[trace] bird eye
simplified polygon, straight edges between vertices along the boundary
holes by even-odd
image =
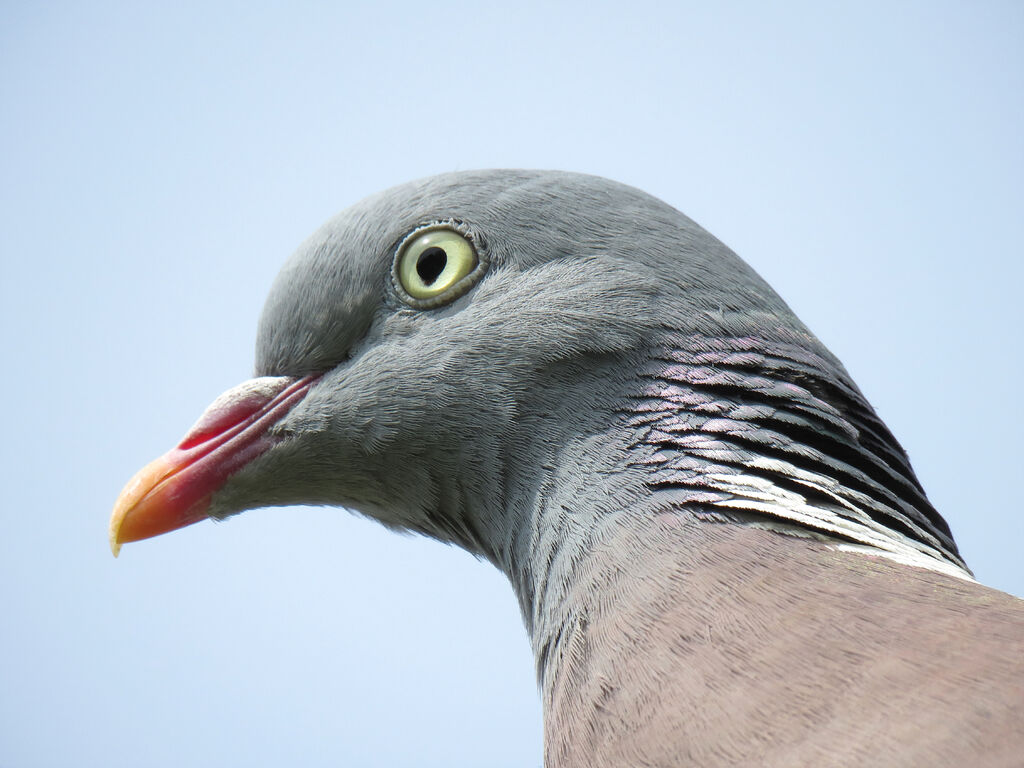
[[[460,231],[463,227],[453,222],[422,227],[409,234],[399,245],[393,270],[393,281],[401,297],[412,306],[423,309],[441,306],[464,294],[481,276],[487,265],[479,257],[469,232]]]

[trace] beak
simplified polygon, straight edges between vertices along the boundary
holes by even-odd
[[[281,420],[308,392],[313,383],[320,378],[319,374],[301,378],[283,377],[263,377],[250,380],[222,394],[203,414],[179,445],[143,468],[128,482],[115,503],[109,527],[110,546],[116,558],[122,544],[155,536],[198,522],[206,517],[212,495],[237,471],[273,446],[281,437],[270,433],[270,428]]]

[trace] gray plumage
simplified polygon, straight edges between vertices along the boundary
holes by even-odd
[[[689,218],[640,191],[595,177],[553,172],[482,171],[432,177],[372,196],[331,220],[285,265],[268,298],[257,341],[257,376],[325,374],[273,430],[284,439],[233,475],[213,498],[210,515],[221,518],[250,507],[297,503],[337,504],[388,524],[460,545],[504,571],[515,590],[534,649],[545,712],[545,759],[548,766],[803,765],[1024,765],[1024,603],[972,582],[947,526],[926,498],[904,452],[838,362],[746,264]],[[390,278],[396,247],[415,227],[448,219],[469,227],[490,263],[480,283],[447,306],[421,311],[403,303]]]

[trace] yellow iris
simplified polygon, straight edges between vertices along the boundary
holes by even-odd
[[[459,232],[444,226],[426,229],[412,236],[404,243],[398,256],[396,276],[401,286],[413,299],[428,300],[440,296],[473,272],[479,263],[476,252],[471,242]],[[461,291],[450,298],[461,295]]]

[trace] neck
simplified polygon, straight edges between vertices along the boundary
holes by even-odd
[[[660,713],[661,727],[696,745],[709,718],[717,719],[717,737],[756,745],[773,726],[767,716],[736,716],[736,711],[759,701],[765,713],[780,711],[769,699],[779,686],[756,684],[768,635],[779,630],[787,639],[775,645],[799,658],[822,647],[821,639],[790,631],[807,618],[814,631],[844,627],[852,598],[860,610],[874,571],[896,575],[884,585],[922,584],[880,610],[866,609],[870,643],[884,649],[908,599],[922,601],[935,589],[929,578],[977,589],[976,584],[936,572],[967,576],[943,521],[928,504],[900,448],[840,368],[797,347],[742,339],[680,339],[641,360],[612,361],[587,384],[573,371],[561,381],[537,382],[538,403],[524,403],[521,412],[550,422],[524,425],[507,447],[517,464],[504,467],[500,495],[504,513],[482,516],[502,523],[483,534],[481,551],[508,575],[519,599],[534,652],[544,701],[548,765],[635,764],[627,751],[604,763],[593,759],[603,738],[626,742],[649,725],[652,699],[672,702],[672,713]],[[807,678],[816,695],[791,698],[794,717],[813,724],[808,707],[828,707],[829,686]],[[773,674],[793,672],[776,658]],[[543,400],[547,392],[559,392],[558,406]],[[837,647],[847,647],[849,638],[836,636]],[[848,647],[851,660],[864,650]],[[755,354],[745,347],[770,348]]]
[[[565,586],[559,586],[617,526],[642,525],[662,509],[691,510],[696,519],[709,516],[828,542],[832,546],[883,554],[898,562],[970,578],[943,520],[927,501],[903,451],[842,368],[808,333],[788,338],[666,336],[660,344],[626,357],[611,357],[589,361],[587,378],[576,368],[552,367],[539,375],[533,401],[522,404],[521,413],[545,415],[545,423],[524,423],[511,450],[519,465],[507,468],[501,486],[504,511],[483,518],[502,521],[501,528],[489,530],[485,554],[508,575],[518,594],[528,629],[541,624]]]

